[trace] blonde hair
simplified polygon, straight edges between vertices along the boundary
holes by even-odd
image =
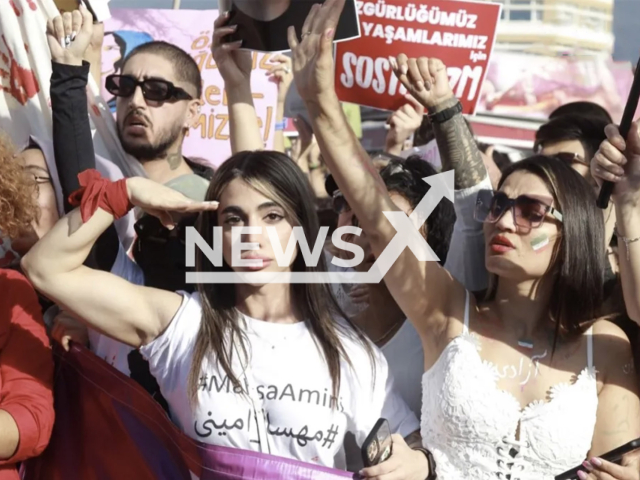
[[[35,190],[35,182],[27,175],[11,141],[6,135],[0,133],[0,233],[11,238],[15,238],[28,229],[33,221],[37,219],[38,209],[34,194]]]

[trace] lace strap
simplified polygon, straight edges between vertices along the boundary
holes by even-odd
[[[593,337],[592,333],[593,327],[592,325],[587,332],[587,348],[588,366],[589,368],[593,367]]]
[[[469,332],[469,291],[465,290],[466,297],[465,298],[465,302],[464,321],[464,325],[463,332],[466,334],[470,333]]]

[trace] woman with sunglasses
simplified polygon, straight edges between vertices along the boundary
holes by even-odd
[[[621,468],[596,458],[640,436],[640,402],[634,376],[624,373],[632,358],[629,342],[622,331],[609,322],[594,320],[602,295],[604,225],[602,214],[596,207],[593,189],[569,166],[556,158],[537,157],[521,161],[504,172],[497,196],[480,200],[478,218],[485,220],[486,264],[492,275],[492,287],[486,300],[478,302],[436,262],[415,260],[431,257],[416,231],[390,213],[398,210],[342,114],[333,83],[332,39],[344,0],[329,0],[307,18],[302,39],[289,30],[296,86],[309,111],[323,156],[371,244],[374,255],[380,256],[395,238],[412,238],[411,247],[398,252],[384,279],[390,291],[419,334],[424,352],[422,435],[424,445],[431,455],[429,477],[447,480],[512,478],[552,480],[555,476],[585,462],[579,478],[636,479],[640,476],[637,460]],[[422,58],[416,61],[401,54],[392,66],[400,81],[416,99],[424,102],[448,87],[447,71],[440,60]],[[423,222],[436,202],[451,194],[446,175],[431,179],[432,188],[417,209]],[[433,121],[445,121],[461,107],[453,100]],[[389,468],[384,463],[365,472],[383,478]]]

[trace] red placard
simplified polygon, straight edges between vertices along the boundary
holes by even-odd
[[[456,96],[461,100],[465,113],[474,113],[493,48],[501,5],[496,3],[446,0],[433,0],[428,3],[412,2],[413,0],[356,0],[361,30],[361,38],[336,44],[336,91],[341,101],[388,110],[396,110],[407,102],[403,97],[406,92],[393,73],[388,59],[403,53],[410,57],[432,57],[441,59],[447,66],[451,85]]]

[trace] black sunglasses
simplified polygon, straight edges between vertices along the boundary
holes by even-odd
[[[338,214],[346,213],[352,210],[344,196],[338,189],[332,196],[332,207],[334,211]]]
[[[141,87],[143,95],[146,100],[157,101],[166,101],[171,99],[182,100],[193,100],[193,97],[184,90],[165,80],[159,79],[146,79],[140,81],[131,76],[125,75],[109,75],[106,79],[105,89],[114,96],[123,97],[129,97],[134,94],[138,86]]]
[[[546,215],[550,214],[556,219],[561,222],[563,221],[563,215],[558,210],[536,199],[523,195],[513,199],[509,198],[504,192],[494,192],[490,190],[481,190],[478,194],[475,208],[474,217],[477,221],[485,223],[497,223],[508,209],[511,209],[515,224],[520,227],[525,228],[537,228],[542,224]]]

